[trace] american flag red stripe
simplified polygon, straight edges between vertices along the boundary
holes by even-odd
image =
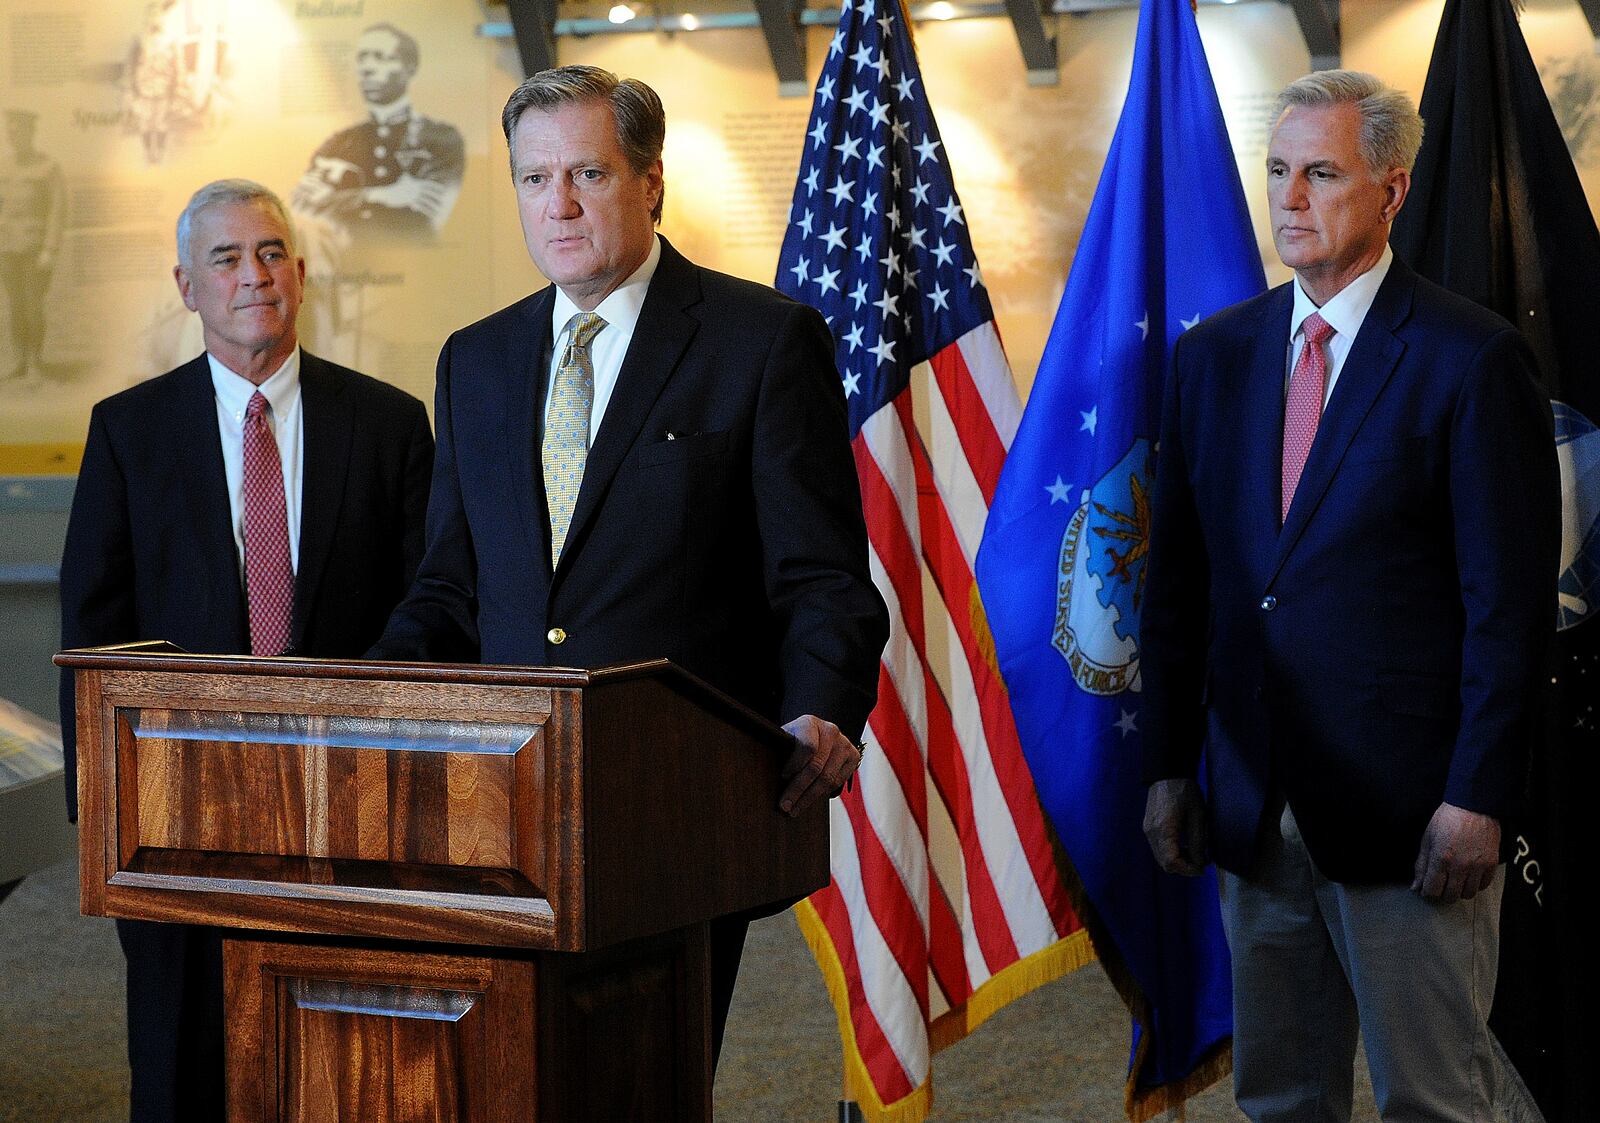
[[[907,870],[896,864],[885,848],[885,841],[871,820],[863,795],[858,794],[844,802],[843,807],[849,817],[864,884],[871,887],[866,901],[872,917],[925,1015],[928,1008],[928,937],[920,912],[907,890]],[[891,785],[878,785],[880,791],[890,790]],[[905,865],[919,865],[914,860]]]
[[[831,885],[810,897],[807,903],[813,909],[842,968],[848,1017],[845,1021],[846,1035],[852,1039],[857,1059],[872,1073],[871,1080],[875,1086],[881,1088],[887,1102],[901,1100],[915,1093],[916,1086],[895,1056],[868,1002],[855,951],[848,910],[837,885]]]
[[[886,655],[893,667],[899,658],[913,660],[917,665],[888,676],[902,694],[900,705],[915,716],[911,724],[924,730],[925,745],[907,745],[878,737],[888,757],[897,761],[914,755],[923,761],[960,839],[968,892],[978,900],[970,925],[988,974],[1018,958],[1015,943],[986,868],[988,862],[981,843],[969,773],[955,721],[944,692],[929,665],[921,570],[927,544],[917,551],[912,526],[920,537],[920,513],[907,514],[886,480],[892,475],[903,480],[902,489],[915,491],[917,476],[912,442],[898,425],[869,425],[869,429],[887,431],[888,454],[882,460],[871,451],[866,431],[858,439],[857,461],[862,474],[869,536],[879,559],[893,558],[900,564],[886,569],[890,587],[882,590],[892,618],[890,649]],[[904,697],[910,674],[921,674],[921,690],[911,700]],[[901,656],[897,650],[897,638],[904,635],[909,651]],[[893,457],[895,472],[885,473],[881,464]],[[924,825],[919,829],[926,846],[927,831]],[[913,495],[913,513],[921,510]]]
[[[940,351],[929,361],[951,417],[964,419],[958,431],[971,470],[981,489],[986,503],[991,500],[1005,457],[1005,446],[990,419],[983,398],[971,376],[959,347],[953,346]]]
[[[966,601],[973,587],[972,558],[958,537],[925,450],[914,443],[910,451],[917,478],[923,549],[935,582],[943,594],[950,619],[959,634],[975,684],[991,761],[1002,776],[1001,786],[1042,894],[1050,905],[1052,916],[1072,917],[1057,871],[1042,813],[1033,794],[1031,774],[1024,760],[1004,687],[997,672],[982,651]],[[968,403],[981,399],[963,361],[945,358],[959,348],[953,346],[940,353],[931,364],[936,372],[942,365],[953,388],[946,395]],[[972,445],[980,445],[984,436],[995,434],[984,412],[981,423],[971,425]],[[895,403],[904,424],[910,425],[910,404],[904,396]]]
[[[823,311],[835,335],[866,519],[872,570],[892,619],[866,739],[872,744],[855,786],[832,810],[832,885],[799,908],[801,923],[829,982],[846,1044],[846,1087],[869,1119],[914,1123],[931,1107],[930,1057],[1010,999],[1087,959],[1087,939],[1067,900],[993,656],[972,573],[983,525],[1021,410],[898,4],[847,0],[818,88],[778,274],[779,288]]]

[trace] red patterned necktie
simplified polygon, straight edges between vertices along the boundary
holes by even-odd
[[[267,399],[257,390],[248,402],[243,431],[244,503],[244,551],[251,654],[277,656],[289,648],[294,586],[289,540],[283,468],[274,436],[266,417]]]
[[[1282,458],[1280,521],[1285,520],[1317,430],[1323,406],[1328,374],[1328,361],[1323,345],[1335,332],[1318,314],[1312,313],[1301,324],[1306,341],[1291,375],[1286,401]]]

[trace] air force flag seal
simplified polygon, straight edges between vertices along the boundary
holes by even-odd
[[[1140,688],[1137,638],[1150,519],[1149,497],[1154,465],[1149,440],[1136,438],[1122,460],[1093,486],[1067,524],[1060,547],[1055,619],[1051,645],[1065,658],[1080,689],[1095,695],[1111,695]]]

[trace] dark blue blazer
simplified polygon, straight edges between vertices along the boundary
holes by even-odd
[[[377,658],[587,667],[667,656],[769,718],[784,720],[812,712],[858,734],[875,699],[879,655],[888,633],[885,608],[870,580],[864,522],[831,336],[818,313],[763,286],[698,268],[663,241],[661,258],[589,457],[559,566],[551,567],[548,518],[538,451],[552,339],[553,288],[548,287],[450,336],[439,358],[435,412],[438,448],[428,520],[427,550],[415,584],[370,655]]]
[[[1395,260],[1335,383],[1287,518],[1279,529],[1282,429],[1292,284],[1230,308],[1179,337],[1166,395],[1153,510],[1142,640],[1146,780],[1197,775],[1203,753],[1214,859],[1227,870],[1248,873],[1270,793],[1285,794],[1315,862],[1326,877],[1345,882],[1409,881],[1422,833],[1441,801],[1503,819],[1523,793],[1553,632],[1559,537],[1559,481],[1548,401],[1536,386],[1532,356],[1519,333],[1497,316],[1432,284]]]
[[[205,355],[102,401],[93,409],[70,517],[60,578],[63,646],[68,648],[162,638],[196,654],[248,652],[248,628],[209,365]],[[420,562],[433,443],[423,403],[393,387],[302,351],[303,460],[300,541],[291,642],[294,653],[316,657],[357,657],[376,639]],[[75,775],[75,717],[70,673],[62,675],[61,712],[68,777]],[[68,783],[69,810],[75,819],[76,789]]]

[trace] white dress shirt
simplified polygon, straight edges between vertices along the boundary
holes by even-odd
[[[1286,371],[1285,386],[1306,341],[1301,325],[1310,314],[1318,313],[1335,332],[1324,344],[1328,368],[1323,404],[1325,409],[1353,342],[1393,261],[1392,249],[1386,244],[1379,260],[1374,266],[1351,282],[1319,308],[1304,291],[1297,276],[1294,282],[1294,300]]]
[[[589,425],[589,443],[592,447],[636,327],[649,284],[660,260],[661,246],[659,236],[653,236],[651,249],[645,260],[634,273],[593,309],[607,324],[593,339],[589,349],[595,382]],[[548,373],[545,411],[547,416],[557,370],[566,350],[570,318],[582,311],[559,287],[556,292],[552,315],[553,352]]]
[[[273,432],[283,469],[291,565],[298,574],[299,525],[302,503],[303,427],[300,380],[300,349],[296,348],[277,371],[258,387],[207,352],[213,382],[234,538],[242,582],[244,578],[243,495],[243,426],[248,403],[258,388],[268,401],[267,420]]]

